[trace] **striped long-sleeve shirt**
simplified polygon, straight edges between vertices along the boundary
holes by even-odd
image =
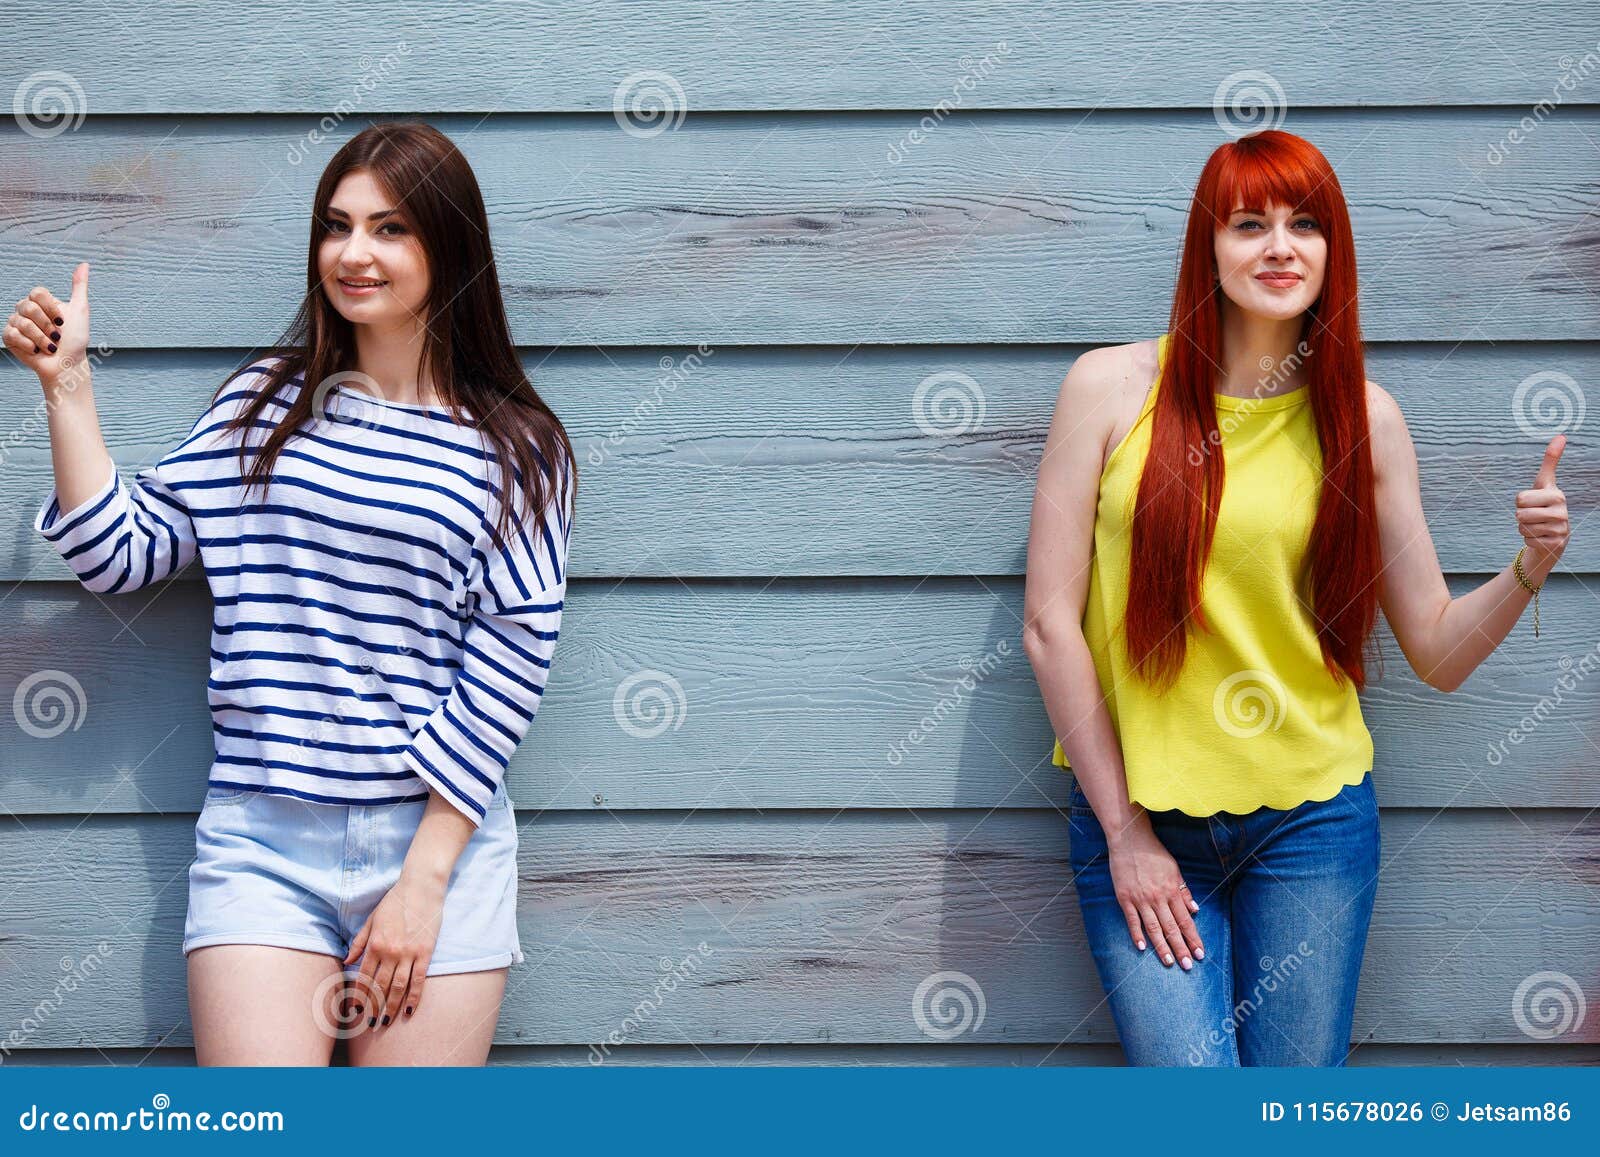
[[[171,577],[199,554],[214,602],[208,696],[216,748],[208,782],[330,803],[421,801],[437,790],[477,826],[503,780],[506,763],[535,717],[549,672],[562,614],[572,511],[570,462],[558,478],[542,531],[531,514],[496,546],[490,530],[504,495],[492,449],[475,426],[458,424],[445,409],[392,403],[338,388],[281,451],[265,501],[259,486],[243,491],[238,458],[239,432],[221,428],[264,383],[265,363],[237,376],[196,422],[185,440],[126,486],[114,466],[96,494],[64,513],[53,487],[34,524],[92,592],[128,592]],[[257,418],[248,440],[252,454],[303,384],[295,377]]]

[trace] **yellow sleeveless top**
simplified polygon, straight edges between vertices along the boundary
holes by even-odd
[[[1245,814],[1261,806],[1283,809],[1330,797],[1371,770],[1374,750],[1353,683],[1337,684],[1325,666],[1311,615],[1296,596],[1296,579],[1308,547],[1321,485],[1322,458],[1307,387],[1260,399],[1214,395],[1226,477],[1215,536],[1202,587],[1202,605],[1212,634],[1191,627],[1184,664],[1174,685],[1162,693],[1134,674],[1125,646],[1123,621],[1129,585],[1131,521],[1170,335],[1158,338],[1158,375],[1132,428],[1109,456],[1100,479],[1092,564],[1083,627],[1124,759],[1129,799],[1152,811],[1176,809],[1197,817],[1223,811]],[[1070,767],[1058,740],[1052,755],[1055,766]]]

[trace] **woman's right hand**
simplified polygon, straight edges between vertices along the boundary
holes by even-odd
[[[1109,861],[1113,885],[1135,945],[1142,952],[1147,935],[1163,964],[1170,967],[1177,959],[1186,970],[1193,966],[1190,957],[1204,959],[1203,943],[1190,914],[1198,909],[1173,857],[1146,821],[1127,833],[1127,837],[1110,850]]]
[[[73,269],[71,298],[64,302],[39,285],[17,303],[4,328],[2,337],[5,347],[45,383],[56,381],[69,369],[82,363],[87,353],[89,335],[88,262],[81,262]]]

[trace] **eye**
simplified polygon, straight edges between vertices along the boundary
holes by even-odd
[[[326,230],[331,233],[340,231],[344,228],[343,223],[332,219],[325,219],[323,224]]]
[[[1260,226],[1260,222],[1254,219],[1246,219],[1237,223],[1236,227],[1242,230],[1246,230],[1256,228]]]
[[[403,235],[406,231],[403,226],[396,222],[385,222],[379,229],[380,233],[387,229],[395,229],[394,236]]]
[[[1307,217],[1296,220],[1294,227],[1307,226],[1309,231],[1313,231],[1319,228],[1317,221],[1313,218]]]

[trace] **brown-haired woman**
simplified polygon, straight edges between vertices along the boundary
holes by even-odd
[[[126,593],[173,576],[198,554],[215,603],[208,693],[216,750],[197,830],[184,941],[197,1054],[200,1064],[328,1064],[335,1039],[348,1038],[351,1064],[482,1064],[489,1052],[510,965],[523,960],[517,930],[517,828],[503,783],[506,764],[537,712],[559,632],[576,487],[575,459],[564,428],[524,375],[509,335],[479,185],[452,141],[420,122],[369,126],[338,150],[320,179],[312,208],[305,300],[277,346],[228,377],[182,443],[125,486],[99,432],[89,373],[88,263],[77,266],[66,302],[37,287],[9,317],[4,344],[40,376],[49,404],[55,484],[35,522],[89,590]]]

